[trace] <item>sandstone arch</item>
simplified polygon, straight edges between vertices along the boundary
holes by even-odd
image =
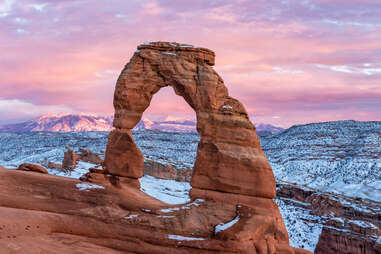
[[[106,150],[105,165],[110,174],[137,179],[142,177],[143,157],[141,152],[134,142],[131,130],[140,120],[144,111],[148,108],[153,95],[163,87],[172,86],[176,94],[182,96],[185,100],[195,111],[197,118],[197,129],[201,138],[199,144],[191,183],[193,190],[208,190],[269,198],[275,198],[275,181],[272,170],[262,150],[253,125],[250,121],[243,105],[237,100],[229,96],[228,91],[222,79],[214,70],[215,55],[213,51],[184,44],[163,42],[141,44],[120,75],[116,85],[114,97],[115,118],[114,123],[115,130],[111,132]]]

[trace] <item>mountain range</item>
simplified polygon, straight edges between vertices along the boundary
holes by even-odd
[[[65,113],[57,114],[49,113],[25,122],[0,126],[0,131],[5,132],[23,132],[40,131],[63,132],[99,131],[108,131],[112,130],[113,116],[100,116],[93,114],[75,114]],[[153,121],[147,118],[143,118],[136,126],[133,130],[155,130],[169,132],[196,132],[196,122],[193,120],[183,119],[179,119],[169,116],[161,121]],[[257,132],[261,135],[276,133],[282,131],[282,128],[268,124],[258,123],[260,124],[256,124]]]

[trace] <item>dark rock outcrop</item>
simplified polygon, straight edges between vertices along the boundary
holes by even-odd
[[[160,179],[173,180],[185,182],[190,182],[192,175],[192,170],[188,168],[182,169],[174,167],[176,166],[170,165],[166,165],[153,161],[149,160],[145,160],[144,163],[143,171],[144,175],[150,175]]]
[[[62,164],[51,162],[49,162],[51,161],[47,162],[47,167],[51,169],[56,169],[61,170],[63,169]]]
[[[41,173],[46,174],[48,174],[48,172],[44,167],[37,165],[28,163],[24,163],[20,165],[17,169],[17,170],[28,171]]]

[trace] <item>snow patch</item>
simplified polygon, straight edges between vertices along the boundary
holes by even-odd
[[[152,176],[146,175],[139,179],[141,186],[141,190],[147,194],[159,200],[169,204],[183,204],[190,201],[189,194],[190,188],[190,184],[186,182],[180,182],[173,180],[165,180],[156,178]]]
[[[104,186],[102,186],[90,183],[80,183],[76,184],[76,187],[81,191],[85,191],[93,189],[104,189]]]
[[[205,238],[189,237],[178,235],[168,235],[168,239],[176,240],[181,241],[196,241],[205,240]]]
[[[222,109],[226,109],[233,110],[233,107],[229,105],[224,105],[223,104]]]
[[[176,55],[176,53],[172,52],[162,52],[162,54],[171,55],[177,56]]]
[[[138,214],[134,214],[126,216],[123,218],[129,220],[135,218],[139,216]]]
[[[240,218],[239,215],[237,216],[232,220],[226,223],[221,223],[215,226],[215,233],[220,233],[218,232],[224,231],[229,228],[231,227],[238,222]]]
[[[197,199],[192,202],[187,204],[180,207],[175,207],[171,208],[161,209],[160,212],[167,213],[178,211],[182,209],[189,209],[193,206],[199,207],[201,205],[199,204],[206,201],[202,199]]]

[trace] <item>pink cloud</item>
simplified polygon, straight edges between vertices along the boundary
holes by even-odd
[[[381,108],[381,19],[379,15],[381,8],[379,1],[339,0],[330,1],[320,0],[301,1],[293,0],[286,1],[268,0],[206,1],[196,0],[189,4],[172,0],[126,1],[114,0],[109,2],[95,1],[51,1],[47,4],[43,1],[20,0],[0,9],[0,65],[1,89],[0,100],[19,100],[42,106],[64,106],[76,112],[98,112],[104,114],[112,112],[112,94],[118,74],[141,42],[160,40],[186,42],[213,49],[217,53],[216,69],[222,76],[232,95],[243,101],[254,121],[263,121],[284,125],[313,121],[323,121],[341,119],[381,120],[381,113],[376,108]],[[147,114],[193,114],[184,101],[167,91],[156,95]]]

